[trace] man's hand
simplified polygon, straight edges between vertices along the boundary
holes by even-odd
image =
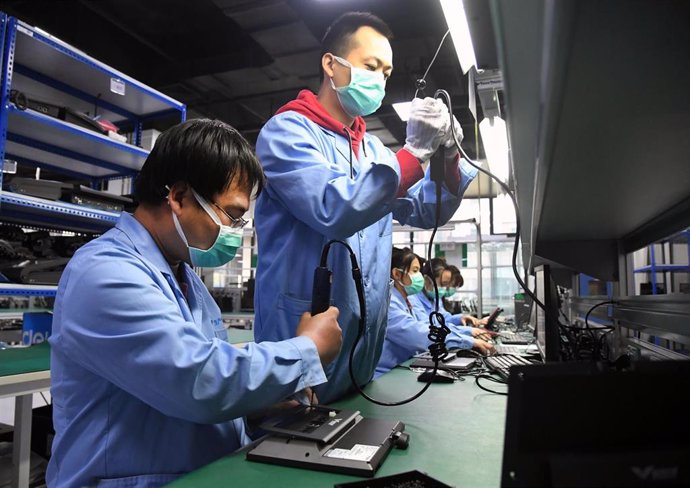
[[[339,352],[342,344],[342,331],[337,321],[339,310],[335,307],[330,307],[327,311],[313,316],[307,312],[303,313],[297,328],[296,335],[309,337],[315,343],[321,362],[325,365],[331,362]]]
[[[488,355],[495,354],[496,350],[494,345],[484,340],[480,339],[474,339],[474,343],[473,348],[475,349],[484,355]]]
[[[428,97],[423,99],[414,99],[411,105],[409,117],[407,123],[407,136],[404,148],[420,161],[428,161],[435,152],[439,146],[448,136],[450,121],[448,109],[441,100]]]

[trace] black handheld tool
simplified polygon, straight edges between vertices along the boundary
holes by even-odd
[[[430,163],[430,176],[431,180],[440,184],[444,183],[445,177],[445,148],[442,144],[434,154],[431,158]]]
[[[320,266],[315,269],[314,276],[312,298],[312,305],[311,314],[315,315],[326,311],[330,307],[331,293],[332,273],[326,266]]]

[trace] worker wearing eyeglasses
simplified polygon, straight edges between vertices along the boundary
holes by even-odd
[[[220,310],[192,267],[218,267],[232,260],[242,241],[243,213],[247,211],[252,191],[259,192],[265,176],[247,141],[231,127],[219,121],[192,120],[169,129],[159,137],[136,182],[135,193],[139,205],[133,215],[123,213],[115,227],[78,250],[63,273],[56,296],[51,342],[51,373],[55,436],[47,476],[47,486],[157,487],[228,454],[249,442],[243,417],[269,407],[302,390],[326,381],[323,367],[336,356],[342,340],[335,307],[312,318],[308,313],[296,319],[297,337],[280,342],[253,343],[241,348],[229,345]]]

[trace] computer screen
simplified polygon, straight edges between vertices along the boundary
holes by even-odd
[[[545,310],[536,304],[534,305],[535,321],[535,328],[537,343],[541,356],[544,361],[558,361],[560,358],[560,335],[558,319],[559,304],[558,295],[555,283],[551,277],[549,265],[542,265],[535,268],[536,293],[535,294],[540,302],[545,305]]]
[[[502,469],[502,487],[567,487],[690,486],[690,424],[687,420],[687,402],[685,394],[690,388],[690,361],[646,361],[635,363],[620,371],[592,362],[555,363],[511,368]],[[653,419],[660,414],[662,423]]]

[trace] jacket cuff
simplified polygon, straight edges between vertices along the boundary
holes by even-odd
[[[414,157],[411,153],[404,149],[400,149],[396,154],[400,169],[400,181],[396,197],[397,198],[403,197],[411,186],[424,177],[424,172],[418,159]]]

